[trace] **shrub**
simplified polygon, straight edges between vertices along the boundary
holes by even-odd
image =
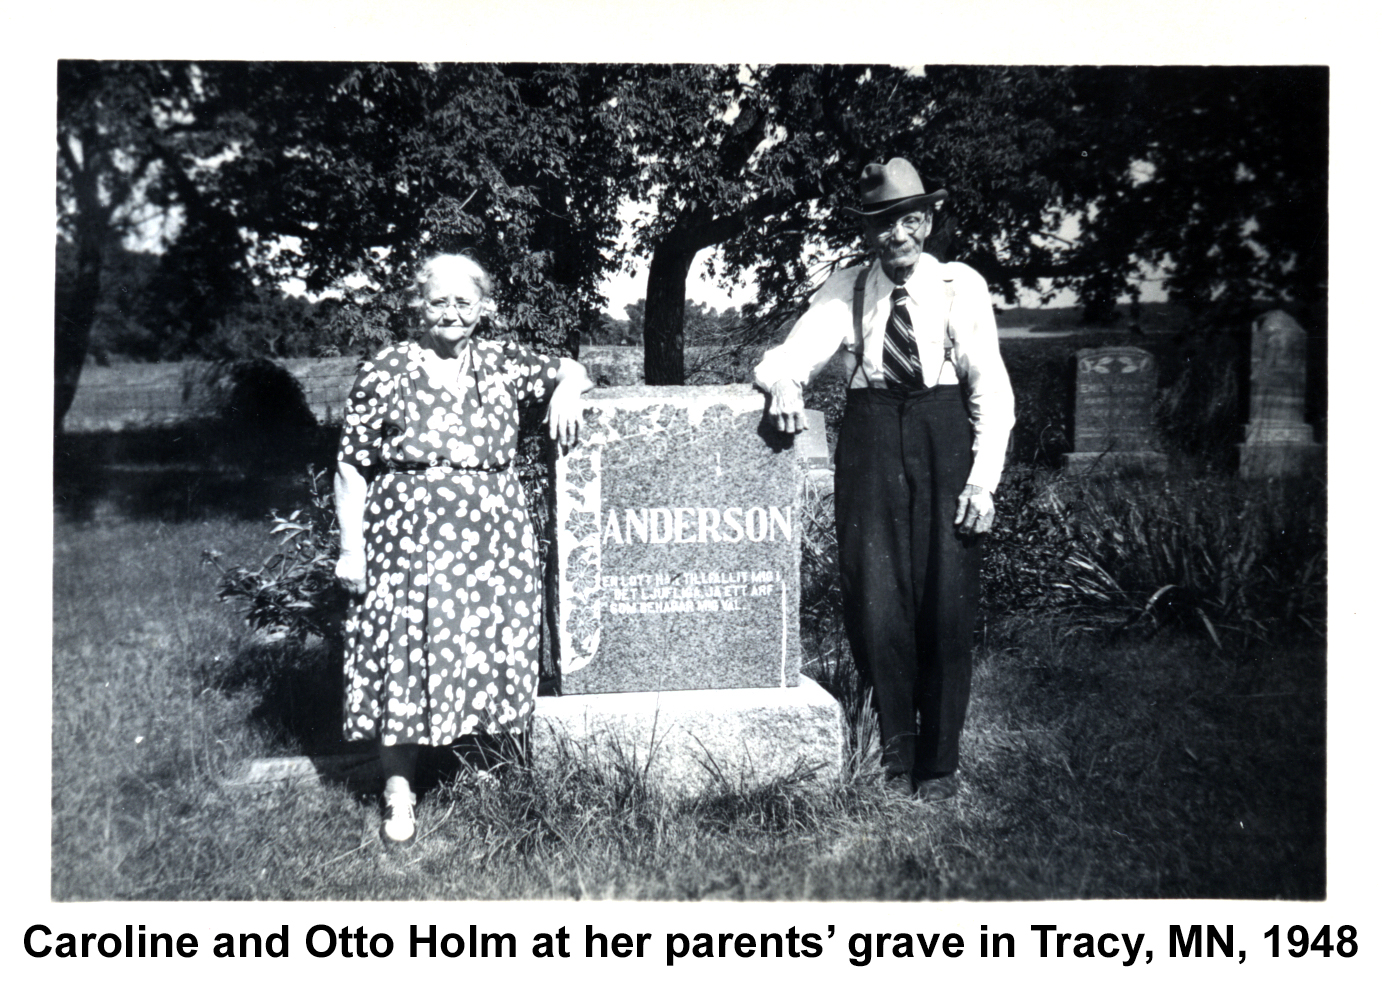
[[[842,603],[838,572],[838,550],[834,516],[834,492],[807,484],[801,509],[802,521],[800,615],[803,634],[825,644],[838,639],[843,630]]]
[[[1016,420],[1010,443],[1010,459],[1025,465],[1055,466],[1060,464],[1062,454],[1073,449],[1069,436],[1072,427],[1074,378],[1074,352],[1078,347],[1090,345],[1089,341],[1044,341],[1011,343],[1004,348],[1003,357],[1013,386]]]
[[[213,363],[206,373],[206,405],[211,431],[208,435],[216,449],[214,454],[237,466],[280,470],[290,469],[311,455],[318,428],[301,383],[285,368],[266,357]]]
[[[1011,470],[996,498],[998,512],[986,562],[984,582],[986,608],[1001,617],[1054,617],[1073,630],[1178,629],[1203,633],[1222,649],[1301,636],[1323,637],[1325,617],[1325,503],[1323,483],[1310,480],[1250,483],[1228,476],[1071,479],[1060,472]]]
[[[1069,610],[1074,603],[1072,592],[1059,588],[1077,540],[1061,492],[1061,478],[1058,473],[1034,467],[1010,466],[995,494],[995,521],[988,540],[982,574],[982,608],[986,617],[993,621],[1047,619]]]
[[[269,517],[273,548],[257,568],[226,564],[222,553],[204,549],[203,558],[220,572],[218,598],[239,603],[247,624],[268,639],[289,639],[300,643],[313,635],[330,641],[333,649],[340,648],[349,599],[334,577],[340,539],[332,488],[332,470],[308,466],[306,474],[308,505],[285,516],[274,510]],[[525,419],[525,430],[514,467],[526,493],[542,568],[555,570],[555,544],[550,515],[550,442],[544,429],[535,429],[534,418]],[[544,632],[541,668],[544,681],[554,675],[550,636],[552,624],[550,602],[543,615],[549,619]]]
[[[1177,335],[1158,352],[1160,383],[1156,416],[1168,448],[1223,472],[1231,472],[1236,462],[1236,444],[1243,439],[1243,426],[1247,416],[1247,377],[1248,345],[1241,333],[1198,331]]]
[[[255,570],[242,565],[226,566],[221,552],[204,549],[203,558],[221,573],[217,596],[223,601],[238,601],[247,624],[268,637],[289,639],[300,642],[314,635],[336,643],[342,635],[347,599],[334,574],[339,551],[339,533],[328,471],[307,470],[310,504],[284,517],[272,511],[270,535],[275,538],[275,548]]]
[[[1219,648],[1280,641],[1300,635],[1323,637],[1325,620],[1325,498],[1323,482],[1312,480],[1246,482],[1231,477],[1213,476],[1196,478],[1066,482],[1063,497],[1078,542],[1067,562],[1069,573],[1058,586],[1071,592],[1088,623],[1157,629],[1167,625],[1205,631]]]

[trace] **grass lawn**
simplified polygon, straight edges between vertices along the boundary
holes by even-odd
[[[230,791],[220,783],[243,759],[294,751],[319,738],[323,705],[337,697],[319,649],[289,650],[258,645],[231,610],[216,603],[214,572],[200,563],[204,547],[250,562],[265,550],[265,522],[183,508],[179,521],[95,508],[78,518],[58,517],[54,529],[52,895],[57,900],[535,898],[728,899],[1322,898],[1324,894],[1325,660],[1322,644],[1229,655],[1195,639],[1081,640],[1046,622],[991,633],[979,661],[963,747],[964,787],[957,800],[923,807],[883,796],[865,742],[847,779],[823,788],[787,785],[678,802],[663,800],[636,779],[578,768],[548,779],[513,767],[486,781],[465,766],[434,784],[420,803],[420,842],[409,851],[387,852],[378,839],[377,803],[341,787]],[[834,651],[806,650],[812,672],[846,677]]]

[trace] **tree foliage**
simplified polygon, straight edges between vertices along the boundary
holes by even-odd
[[[1026,263],[1044,247],[1036,235],[1059,209],[1065,136],[1051,116],[1070,112],[1070,85],[1062,73],[1040,69],[952,68],[917,71],[878,65],[774,65],[732,69],[666,65],[662,85],[642,84],[634,96],[654,103],[639,114],[639,155],[646,179],[632,191],[656,212],[636,229],[635,249],[651,261],[645,343],[649,381],[679,383],[684,280],[699,249],[721,245],[725,275],[755,277],[760,299],[755,318],[769,327],[797,309],[820,269],[857,256],[857,222],[843,207],[854,203],[858,176],[866,162],[902,155],[915,163],[931,185],[951,187],[953,207],[945,212],[931,249],[959,254],[988,274],[996,288],[1011,295],[1020,276],[1006,274],[1008,265]],[[671,125],[687,110],[665,117],[658,113],[668,93],[698,106],[703,126]]]
[[[713,273],[723,279],[755,281],[759,300],[741,311],[741,324],[768,335],[796,312],[821,272],[858,256],[857,223],[848,213],[864,163],[902,155],[917,164],[927,184],[951,191],[928,249],[977,267],[997,294],[1012,302],[1020,289],[1075,289],[1093,319],[1107,318],[1147,268],[1159,271],[1173,299],[1235,311],[1254,299],[1307,302],[1323,297],[1326,279],[1327,69],[1145,68],[811,66],[61,62],[58,69],[58,202],[60,255],[55,412],[60,424],[100,315],[141,319],[143,351],[160,357],[301,350],[303,330],[313,351],[370,349],[412,328],[407,292],[420,257],[438,249],[470,249],[497,276],[502,321],[494,327],[549,350],[571,350],[602,323],[600,283],[616,266],[649,263],[643,326],[647,379],[679,384],[687,329],[685,282],[699,252],[718,245]],[[162,256],[132,280],[120,247],[138,223],[142,208],[177,217]],[[278,285],[292,278],[340,296],[311,315],[274,301]],[[144,285],[140,308],[102,288],[102,272]],[[621,240],[620,206],[641,207],[629,240]]]
[[[1069,73],[1085,113],[1081,123],[1100,162],[1082,175],[1081,200],[1093,212],[1059,282],[1076,287],[1086,305],[1102,311],[1127,294],[1134,261],[1164,270],[1168,296],[1204,314],[1245,323],[1252,302],[1315,304],[1325,297],[1327,282],[1328,69],[1320,67],[1169,67],[1130,70],[1078,69]]]
[[[59,428],[75,393],[102,294],[102,275],[107,255],[139,224],[143,204],[158,205],[178,196],[187,180],[185,167],[195,155],[215,155],[214,136],[196,127],[189,110],[197,98],[195,72],[190,66],[143,63],[60,61],[57,74],[57,212],[59,236],[73,247],[67,277],[58,279],[55,301],[55,423]]]
[[[662,69],[697,81],[708,125],[698,132],[643,131],[652,182],[641,189],[658,214],[639,229],[638,250],[651,258],[646,342],[649,376],[675,383],[681,297],[675,284],[699,247],[721,244],[725,275],[754,275],[760,292],[756,317],[767,331],[798,310],[814,273],[857,257],[857,223],[848,213],[864,163],[902,155],[917,165],[928,185],[950,189],[928,250],[975,266],[1008,303],[1025,287],[1050,295],[1063,288],[1075,289],[1092,320],[1108,319],[1149,267],[1164,278],[1171,297],[1237,317],[1250,300],[1309,302],[1323,295],[1325,274],[1328,76],[1324,69],[1099,68],[943,66],[914,71],[889,66],[776,66],[716,74],[700,66]],[[658,88],[645,85],[642,94],[658,100]]]
[[[701,301],[695,301],[688,298],[683,307],[683,327],[687,346],[732,344],[738,342],[744,327],[744,320],[738,308],[732,307],[722,311]],[[646,298],[641,298],[634,303],[625,305],[626,318],[616,319],[606,314],[589,335],[590,343],[601,345],[632,346],[640,344],[644,335]]]
[[[567,345],[572,334],[593,321],[599,281],[610,263],[604,252],[617,234],[617,168],[611,169],[610,139],[588,108],[602,101],[609,82],[598,68],[566,65],[317,65],[297,67],[287,77],[279,64],[215,65],[209,70],[225,96],[245,104],[267,89],[270,99],[235,170],[239,198],[250,202],[259,262],[280,276],[296,275],[317,292],[359,275],[371,301],[362,305],[358,334],[375,343],[404,328],[404,293],[421,258],[438,250],[470,249],[497,277],[505,328],[550,349]],[[288,238],[297,244],[292,251],[278,248]]]
[[[87,352],[100,294],[101,258],[129,229],[123,210],[133,198],[178,214],[182,225],[148,282],[150,331],[164,356],[214,353],[263,289],[297,276],[313,291],[337,289],[346,295],[332,315],[346,346],[370,349],[413,328],[407,295],[420,257],[433,251],[469,249],[496,275],[503,320],[494,327],[549,350],[568,349],[598,319],[599,283],[610,266],[623,181],[610,124],[599,111],[623,70],[571,65],[388,65],[256,63],[145,64],[65,62],[60,66],[59,187],[60,238],[77,246],[77,269],[59,300],[57,332],[59,426]]]

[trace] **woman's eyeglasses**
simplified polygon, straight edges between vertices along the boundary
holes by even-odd
[[[439,313],[444,312],[449,308],[454,308],[460,313],[464,315],[468,314],[479,308],[482,302],[481,300],[461,300],[454,298],[436,298],[428,302],[428,308]]]

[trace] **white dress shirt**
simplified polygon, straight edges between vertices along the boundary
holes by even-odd
[[[968,408],[974,431],[974,458],[968,482],[992,493],[1000,481],[1009,433],[1014,423],[1014,401],[1010,382],[999,351],[996,325],[986,282],[975,270],[961,263],[943,263],[924,253],[904,285],[924,382],[929,386],[957,383],[962,372],[968,385]],[[865,283],[863,321],[863,365],[854,371],[855,333],[853,323],[854,287],[860,267],[838,270],[819,288],[783,343],[767,351],[754,372],[755,383],[766,391],[785,377],[804,385],[843,345],[849,352],[850,387],[865,387],[883,377],[882,358],[883,337],[891,313],[894,284],[874,260]],[[946,279],[953,284],[954,300],[949,310],[953,364],[945,359]]]

